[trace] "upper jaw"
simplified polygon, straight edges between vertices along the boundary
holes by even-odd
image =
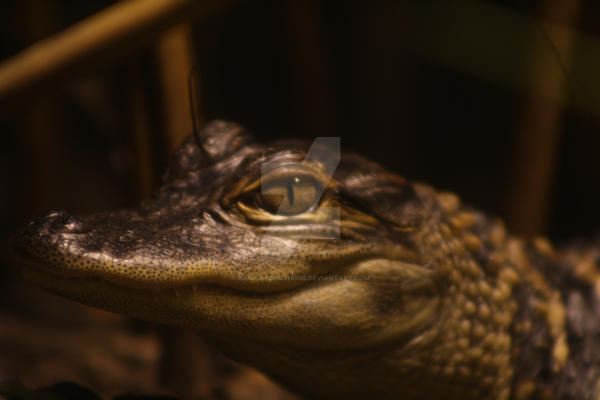
[[[146,222],[138,222],[139,216],[133,212],[97,214],[86,217],[74,217],[62,212],[52,212],[31,222],[18,233],[12,244],[17,261],[31,268],[65,278],[90,278],[129,288],[154,291],[205,285],[214,285],[246,292],[275,292],[294,289],[306,283],[311,276],[326,275],[351,263],[377,254],[378,250],[360,243],[326,240],[299,240],[260,233],[248,227],[222,225],[207,215],[199,217],[181,215],[159,218],[150,225]],[[321,257],[323,251],[329,252],[329,258]]]

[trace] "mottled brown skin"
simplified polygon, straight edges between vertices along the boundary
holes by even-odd
[[[13,246],[27,276],[49,290],[84,303],[152,321],[193,328],[233,358],[259,368],[289,388],[309,398],[502,399],[594,399],[599,397],[600,345],[598,246],[581,245],[557,252],[545,239],[526,241],[508,236],[501,222],[460,204],[457,196],[406,180],[355,154],[342,154],[338,167],[330,149],[315,147],[306,158],[309,143],[285,141],[264,145],[255,144],[239,125],[216,121],[204,128],[199,146],[191,137],[176,153],[161,190],[137,209],[75,217],[56,211],[29,223],[18,235]]]

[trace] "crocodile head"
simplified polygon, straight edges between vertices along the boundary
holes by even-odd
[[[202,131],[202,146],[191,138],[177,150],[162,186],[152,199],[135,209],[78,217],[54,211],[29,223],[16,237],[13,248],[26,276],[51,291],[90,305],[144,319],[196,329],[233,358],[259,367],[294,390],[313,397],[362,397],[368,394],[393,397],[403,394],[408,398],[438,398],[441,394],[473,397],[502,391],[510,378],[505,348],[496,351],[504,357],[489,369],[479,368],[477,354],[460,361],[456,356],[482,340],[474,340],[468,298],[458,289],[484,275],[461,242],[449,240],[474,219],[458,213],[454,196],[438,194],[425,185],[412,184],[356,154],[340,154],[335,142],[324,138],[311,143],[284,141],[259,146],[239,125],[214,121]],[[493,328],[500,334],[506,328]]]

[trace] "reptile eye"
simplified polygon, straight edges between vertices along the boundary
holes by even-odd
[[[321,191],[317,182],[312,178],[301,176],[293,176],[270,181],[261,184],[260,199],[261,206],[267,211],[273,214],[290,215],[300,214],[309,210],[318,202]]]

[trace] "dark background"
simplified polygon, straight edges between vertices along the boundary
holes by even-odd
[[[557,243],[596,234],[600,225],[600,160],[600,109],[597,61],[600,56],[600,7],[596,1],[459,1],[455,2],[347,1],[255,1],[233,1],[214,13],[192,21],[194,56],[197,62],[198,116],[203,122],[220,117],[246,125],[260,141],[291,136],[311,139],[317,136],[340,136],[342,149],[358,151],[408,179],[427,182],[440,189],[456,192],[468,203],[507,220],[509,229],[522,234],[543,233]],[[50,209],[66,209],[75,214],[135,205],[147,192],[139,177],[139,149],[132,131],[131,90],[141,93],[147,111],[148,153],[152,184],[157,185],[168,160],[154,40],[132,52],[122,54],[98,68],[24,98],[0,114],[0,219],[0,237],[4,243],[25,220]],[[106,1],[10,1],[0,4],[0,58],[6,59],[38,40],[59,31],[112,4]],[[527,148],[518,147],[528,132],[523,121],[534,119],[528,105],[548,102],[527,93],[526,86],[531,74],[531,48],[537,46],[550,55],[548,68],[567,67],[562,77],[565,92],[558,106],[549,108],[556,114],[555,141],[540,136]],[[20,281],[5,251],[0,260],[0,308],[8,319],[40,314],[39,302],[53,302],[36,291]],[[542,194],[542,222],[527,223],[512,210],[519,207],[518,176],[539,166],[550,182]],[[550,23],[562,21],[562,10],[577,2],[577,15],[570,23],[576,34],[569,55],[555,51]],[[13,337],[0,342],[12,348],[11,356],[0,362],[0,380],[14,377],[32,385],[48,383],[10,370],[23,361]],[[538,158],[531,153],[549,148],[552,155],[544,166],[533,165]],[[51,315],[60,315],[65,302],[52,307]],[[39,362],[32,353],[27,363]]]

